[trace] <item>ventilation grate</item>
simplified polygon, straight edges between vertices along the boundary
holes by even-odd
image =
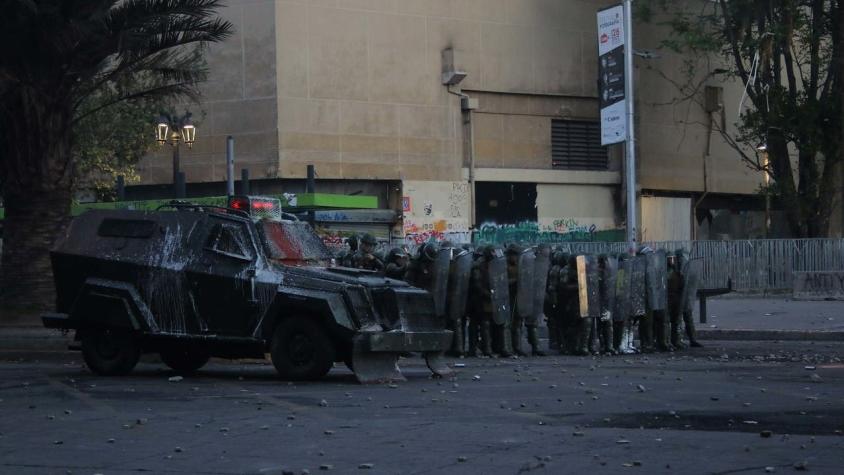
[[[580,170],[608,170],[608,156],[606,147],[600,145],[600,122],[556,119],[552,119],[552,168],[557,169]]]

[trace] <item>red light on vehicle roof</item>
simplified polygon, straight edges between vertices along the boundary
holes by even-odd
[[[252,208],[255,210],[271,210],[275,208],[275,204],[273,202],[269,201],[260,201],[256,200],[252,202]]]
[[[233,199],[230,204],[230,208],[238,210],[243,210],[248,207],[248,203],[247,200],[241,199]]]

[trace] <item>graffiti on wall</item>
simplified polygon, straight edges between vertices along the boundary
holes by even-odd
[[[442,241],[446,240],[456,243],[471,243],[471,234],[469,228],[469,185],[465,182],[419,182],[405,181],[404,186],[402,232],[405,245],[417,245],[431,241]]]
[[[557,219],[550,225],[541,225],[536,222],[527,221],[516,224],[500,224],[488,222],[480,225],[473,238],[475,243],[496,244],[502,244],[514,242],[533,243],[552,243],[606,241],[619,241],[624,239],[624,229],[599,229],[596,224],[581,224],[574,219]]]
[[[447,240],[456,243],[468,243],[471,239],[469,230],[457,228],[446,220],[440,220],[432,222],[416,224],[418,223],[405,219],[403,228],[405,240],[405,244],[413,244],[418,245],[426,242],[435,241],[439,242]]]

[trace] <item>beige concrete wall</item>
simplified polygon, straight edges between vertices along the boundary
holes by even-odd
[[[641,223],[640,228],[642,241],[669,241],[690,240],[692,236],[691,229],[692,225],[691,212],[692,203],[690,198],[674,197],[641,197]]]
[[[200,105],[189,106],[200,118],[196,148],[182,153],[183,168],[189,181],[223,181],[226,134],[236,136],[237,168],[248,167],[253,177],[304,177],[306,164],[314,163],[321,178],[343,178],[457,181],[464,179],[464,131],[458,98],[440,84],[441,50],[454,48],[457,66],[469,74],[460,87],[481,102],[474,116],[477,167],[482,169],[551,170],[550,127],[552,118],[597,119],[595,11],[616,1],[562,0],[232,0],[222,13],[238,30],[230,40],[209,49],[210,76]],[[667,79],[682,81],[681,58],[662,50],[660,59],[637,59],[639,163],[639,182],[645,189],[703,191],[703,163],[707,140],[706,115],[695,102],[671,103],[678,95]],[[743,166],[731,149],[713,132],[705,187],[711,192],[753,193],[760,178]],[[170,182],[170,149],[165,149],[145,159],[139,168],[145,184]],[[636,49],[655,48],[664,33],[652,25],[636,25]],[[725,84],[726,124],[735,122],[740,85]],[[620,165],[620,147],[612,147],[609,175],[615,182]]]
[[[192,150],[181,147],[181,163],[188,182],[224,181],[226,172],[225,156],[226,136],[233,135],[236,140],[236,169],[248,168],[252,178],[276,177],[278,169],[278,152],[275,45],[276,41],[275,4],[273,0],[229,0],[219,13],[234,25],[235,32],[227,41],[209,46],[207,57],[209,79],[201,88],[202,97],[200,104],[180,104],[173,107],[180,115],[186,108],[193,112],[197,128],[196,143]],[[172,150],[168,145],[142,160],[139,169],[143,184],[172,182]]]
[[[479,100],[479,108],[474,112],[475,148],[475,166],[481,168],[497,168],[543,170],[552,170],[551,147],[551,124],[553,119],[589,120],[598,121],[598,106],[596,98],[583,96],[578,97],[552,96],[532,94],[506,94],[477,91],[466,91]],[[609,152],[609,172],[614,172],[620,169],[620,149],[612,148]]]
[[[474,96],[481,96],[482,111],[476,115],[476,145],[481,166],[550,169],[550,118],[556,116],[595,117],[595,9],[612,2],[569,0],[370,0],[276,1],[280,170],[281,176],[302,176],[306,163],[315,163],[321,177],[452,181],[461,179],[464,136],[458,97],[449,94],[440,82],[442,49],[454,48],[456,66],[469,74],[460,87]]]
[[[605,186],[579,185],[562,185],[540,184],[537,188],[537,197],[536,201],[539,225],[541,230],[564,234],[573,233],[589,233],[617,229],[616,213],[613,195],[613,187]]]
[[[639,161],[638,165],[640,186],[645,189],[725,193],[755,193],[763,179],[762,173],[752,171],[743,164],[735,150],[729,147],[717,130],[722,124],[721,113],[712,114],[713,132],[709,133],[707,128],[710,118],[703,108],[705,85],[723,87],[724,124],[728,133],[734,133],[743,86],[737,82],[724,82],[716,76],[704,80],[709,71],[721,66],[716,58],[697,58],[694,64],[697,74],[691,81],[685,71],[687,58],[663,49],[657,51],[659,57],[651,59],[635,58],[637,101],[637,128]],[[635,42],[638,50],[656,50],[668,33],[668,29],[652,24],[637,24]],[[691,90],[681,91],[676,85],[693,84]],[[704,186],[704,160],[706,160],[706,183]]]

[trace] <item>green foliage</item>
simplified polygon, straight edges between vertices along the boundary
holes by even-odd
[[[164,102],[156,98],[139,98],[115,103],[105,108],[99,109],[74,124],[72,152],[74,167],[74,187],[78,190],[93,191],[99,201],[109,201],[115,198],[115,191],[114,187],[117,176],[122,175],[127,185],[141,180],[136,171],[137,163],[155,143],[152,120],[164,107]],[[120,95],[122,88],[107,87],[90,96],[83,106],[83,110],[92,110]]]
[[[220,0],[7,0],[0,18],[0,130],[4,131],[0,144],[0,186],[6,200],[38,191],[44,193],[57,186],[67,188],[72,182],[75,153],[68,153],[72,132],[85,129],[80,124],[88,125],[109,119],[99,113],[114,105],[126,101],[142,104],[144,100],[173,102],[197,96],[197,85],[208,75],[202,56],[207,43],[223,41],[232,33],[232,25],[216,16]],[[127,109],[123,107],[110,113],[122,118]],[[77,139],[83,144],[85,139],[76,132]]]

